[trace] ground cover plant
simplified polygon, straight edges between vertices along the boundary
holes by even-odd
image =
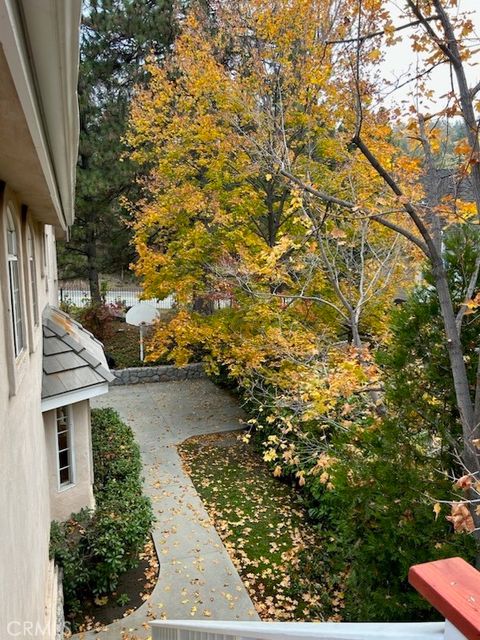
[[[323,559],[324,541],[315,530],[300,496],[291,486],[274,478],[260,454],[254,452],[250,446],[240,441],[238,434],[192,437],[178,448],[185,466],[251,597],[257,611],[263,620],[306,620],[340,619],[343,602],[343,593],[330,577]]]
[[[125,323],[117,323],[111,335],[108,339],[104,341],[104,349],[111,359],[111,367],[118,369],[130,367],[137,367],[142,366],[139,354],[139,328]]]
[[[105,351],[111,360],[111,368],[119,369],[124,368],[147,366],[156,366],[172,363],[165,357],[158,357],[154,359],[148,359],[140,360],[139,349],[140,334],[139,327],[125,323],[126,322],[115,321],[112,326],[112,330],[105,338],[103,342]],[[144,331],[144,344],[145,354],[149,352],[150,345],[153,335],[153,327],[147,327]],[[161,322],[166,322],[176,314],[173,310],[163,310],[160,312]],[[197,360],[194,356],[191,361]]]
[[[142,486],[140,453],[131,430],[112,409],[97,409],[92,411],[92,449],[93,453],[95,510],[84,509],[74,514],[65,522],[53,522],[51,532],[51,555],[63,569],[64,579],[65,611],[76,626],[82,619],[82,603],[91,601],[92,597],[99,599],[109,598],[115,591],[114,599],[120,596],[116,591],[122,574],[138,565],[148,539],[153,520],[153,514],[150,499],[143,495]]]
[[[141,362],[139,352],[139,339],[140,341],[139,327],[130,325],[123,322],[116,322],[112,332],[104,342],[104,347],[106,352],[111,360],[111,368],[119,369],[132,367],[153,366],[167,363],[166,359],[159,359],[154,362]],[[147,331],[144,337],[145,343],[145,348],[148,348],[148,343],[151,332]]]

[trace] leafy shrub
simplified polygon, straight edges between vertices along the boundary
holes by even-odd
[[[430,440],[402,423],[391,420],[386,420],[365,428],[353,428],[349,434],[340,436],[343,442],[334,442],[336,461],[329,470],[330,490],[313,480],[309,490],[313,498],[311,512],[332,540],[329,554],[333,571],[346,572],[344,619],[359,621],[411,621],[432,620],[437,614],[408,584],[408,569],[415,564],[458,555],[472,562],[475,557],[475,542],[472,536],[455,534],[443,515],[437,517],[433,510],[434,500],[451,499],[451,483],[446,475],[439,472],[438,457],[430,448]]]
[[[76,315],[78,321],[100,341],[104,342],[112,336],[114,328],[113,324],[118,317],[123,313],[123,306],[117,303],[113,304],[99,303],[101,304],[94,304],[81,308]]]
[[[141,493],[141,461],[139,448],[134,438],[131,428],[119,419],[118,413],[111,409],[93,409],[92,414],[92,442],[94,473],[94,490],[97,496],[97,503],[114,490],[115,486],[133,482]]]
[[[475,559],[476,545],[472,536],[455,534],[442,513],[437,518],[433,510],[434,500],[451,500],[451,481],[441,473],[437,449],[432,448],[430,433],[395,418],[382,419],[361,410],[361,401],[352,397],[349,418],[355,413],[355,421],[338,419],[336,428],[320,418],[305,425],[304,431],[292,430],[286,433],[278,423],[269,422],[271,410],[267,403],[254,413],[256,427],[252,441],[268,461],[270,451],[277,453],[270,463],[275,474],[296,484],[309,508],[309,514],[322,536],[325,543],[319,549],[318,582],[324,584],[327,565],[330,584],[338,584],[342,594],[342,619],[353,621],[418,621],[435,619],[436,613],[408,584],[408,570],[412,565],[451,556],[463,556],[468,562]],[[282,417],[290,425],[290,418]]]
[[[65,523],[53,522],[51,530],[51,554],[63,568],[65,601],[66,609],[72,617],[79,611],[82,599],[88,596],[110,593],[117,587],[120,575],[136,565],[139,553],[145,544],[153,522],[153,514],[150,499],[142,494],[141,465],[140,452],[130,428],[121,421],[117,413],[111,409],[92,410],[92,441],[95,482],[94,491],[96,502],[96,510],[83,509],[73,515]]]

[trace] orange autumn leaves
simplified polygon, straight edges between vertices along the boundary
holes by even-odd
[[[456,479],[454,489],[463,493],[467,500],[456,500],[451,502],[447,502],[446,506],[450,508],[450,514],[445,517],[452,524],[456,533],[471,533],[476,530],[476,526],[472,514],[470,507],[473,503],[473,510],[476,515],[480,516],[480,482],[478,478],[468,473]],[[433,507],[436,519],[442,511],[442,505],[436,501]],[[477,450],[480,449],[480,439],[473,439],[472,444]]]

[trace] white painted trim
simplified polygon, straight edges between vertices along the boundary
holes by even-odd
[[[0,279],[1,296],[3,300],[3,316],[6,339],[6,365],[9,383],[9,397],[16,396],[29,364],[28,349],[29,340],[26,330],[26,311],[27,305],[25,295],[23,261],[23,243],[21,234],[18,234],[18,228],[21,228],[18,202],[7,184],[0,198]],[[7,224],[7,209],[11,212],[17,232],[18,263],[19,269],[19,282],[23,323],[24,321],[24,348],[15,356],[13,327],[12,322],[13,312],[10,291],[10,279],[8,271]]]
[[[24,267],[23,262],[24,258],[22,228],[20,217],[12,202],[8,201],[6,207],[7,260],[7,273],[10,305],[9,303],[8,311],[12,327],[13,343],[13,350],[15,358],[17,361],[21,358],[23,353],[27,346],[27,331],[26,310],[27,306],[24,294]],[[14,293],[14,279],[12,275],[11,263],[16,264],[18,293],[18,307],[17,309]],[[13,232],[15,238],[14,243],[14,252],[10,253],[8,246],[8,234]],[[20,324],[20,331],[18,331],[18,324]]]
[[[66,405],[74,404],[81,401],[107,393],[109,389],[109,384],[106,382],[93,386],[87,387],[67,393],[54,396],[42,400],[41,405],[41,409],[42,413]]]
[[[78,111],[76,91],[78,63],[81,0],[0,0],[0,39],[44,177],[59,224],[64,229],[73,222],[73,199],[78,140]]]
[[[62,492],[66,491],[76,486],[76,475],[75,452],[75,436],[72,405],[68,404],[69,405],[60,405],[66,409],[67,419],[67,431],[68,453],[70,474],[71,476],[70,483],[61,485],[60,480],[59,451],[58,446],[58,418],[56,410],[54,415],[55,427],[54,431],[56,455],[57,477],[57,491]]]
[[[52,164],[50,160],[44,129],[41,118],[29,62],[17,8],[12,0],[0,0],[0,38],[23,110],[28,123],[30,132],[49,190],[53,205],[59,217],[59,221],[63,228],[66,226],[61,210],[59,195]]]
[[[450,621],[446,620],[445,623],[444,640],[467,640],[465,636],[453,625]]]
[[[27,305],[26,316],[27,316],[29,352],[31,355],[35,350],[37,345],[40,326],[40,320],[38,274],[35,227],[31,217],[30,211],[24,220],[22,217],[22,235],[24,262],[25,285],[25,290]],[[33,262],[34,282],[32,279],[32,264]],[[36,300],[37,316],[35,319],[35,302]]]
[[[443,640],[445,623],[441,622],[433,623],[326,623],[251,622],[222,621],[156,620],[151,622],[152,640],[215,640],[219,640],[251,638],[257,640],[371,640],[375,638],[379,640]]]

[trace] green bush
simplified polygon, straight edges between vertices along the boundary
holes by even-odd
[[[468,561],[474,561],[476,546],[472,536],[455,534],[450,523],[445,520],[446,508],[437,518],[433,510],[434,500],[451,499],[451,482],[439,469],[438,456],[429,448],[429,441],[407,425],[393,420],[386,420],[363,430],[353,429],[351,433],[340,437],[343,441],[334,443],[337,462],[331,469],[330,480],[334,488],[327,490],[313,481],[310,490],[313,498],[311,511],[331,540],[329,555],[333,572],[346,572],[344,619],[356,621],[418,621],[435,619],[438,614],[408,585],[408,570],[412,565],[453,556],[462,556]]]
[[[66,609],[71,618],[80,611],[82,598],[110,593],[117,587],[119,578],[125,571],[135,566],[138,561],[138,555],[147,540],[153,521],[153,512],[149,498],[142,494],[141,464],[140,453],[130,428],[121,421],[117,413],[111,409],[92,410],[92,440],[94,471],[94,491],[96,502],[96,510],[84,509],[70,517],[65,523],[53,522],[51,530],[51,554],[64,570],[64,589]]]
[[[92,410],[92,442],[94,473],[94,490],[97,497],[97,502],[115,490],[115,486],[133,483],[141,493],[141,463],[140,452],[130,427],[121,421],[117,413],[111,409]]]

